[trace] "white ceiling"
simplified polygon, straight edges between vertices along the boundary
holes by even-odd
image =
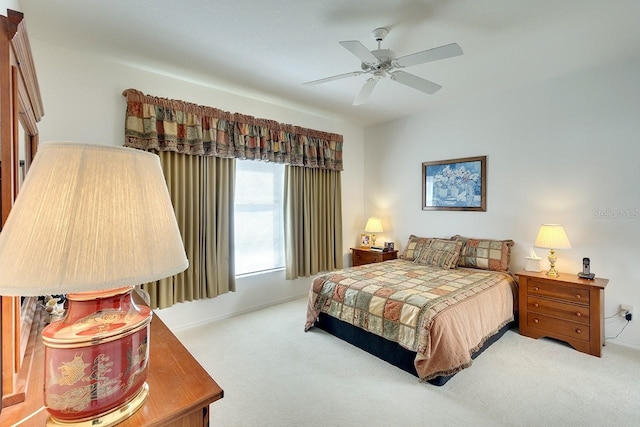
[[[640,55],[640,0],[182,0],[20,0],[31,38],[99,54],[125,63],[298,109],[341,117],[363,125],[370,125],[408,115],[465,97],[483,97],[495,91],[551,78],[606,63]],[[391,49],[399,56],[454,42],[462,47],[465,55],[412,67],[405,70],[444,86],[439,92],[430,96],[387,79],[377,85],[367,104],[355,107],[351,105],[367,76],[362,75],[314,86],[302,86],[303,82],[361,69],[359,60],[337,43],[343,40],[360,40],[369,50],[378,47],[369,34],[376,27],[385,27],[391,30],[381,47]]]

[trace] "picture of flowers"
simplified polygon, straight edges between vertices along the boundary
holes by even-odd
[[[486,156],[473,157],[422,163],[422,181],[423,197],[422,210],[452,210],[475,211],[486,211]]]

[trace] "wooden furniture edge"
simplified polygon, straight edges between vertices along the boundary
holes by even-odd
[[[591,286],[604,289],[607,285],[610,279],[608,279],[597,277],[591,280],[589,279],[584,279],[579,277],[575,274],[560,272],[560,276],[556,278],[551,277],[547,276],[544,271],[539,272],[523,271],[519,271],[514,274],[517,276],[524,276],[536,278],[540,279],[544,279],[552,281],[556,279],[569,283]]]
[[[21,369],[16,378],[16,393],[3,396],[2,402],[2,406],[5,407],[20,403],[25,401],[28,391],[30,374],[34,368],[35,349],[38,343],[42,326],[42,310],[34,309],[33,318],[30,327],[30,332],[27,340]]]
[[[1,169],[1,222],[5,223],[18,191],[18,175],[20,171],[18,155],[19,135],[18,127],[24,126],[27,140],[25,144],[25,169],[27,169],[37,149],[38,139],[37,123],[44,114],[39,86],[23,13],[7,8],[7,15],[0,18],[0,55],[2,59],[0,69],[0,122],[0,162],[4,163]],[[23,387],[27,381],[31,371],[28,363],[30,347],[26,341],[31,334],[32,319],[29,315],[23,316],[19,297],[5,297],[0,297],[1,338],[0,369],[2,376],[0,391],[2,398],[2,407],[23,400],[26,392]],[[25,310],[30,314],[35,302]]]

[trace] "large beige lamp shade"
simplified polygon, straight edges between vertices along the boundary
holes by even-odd
[[[555,255],[555,249],[570,249],[571,245],[563,226],[559,224],[542,224],[540,228],[534,244],[534,246],[542,248],[550,249],[550,253],[548,257],[550,264],[550,269],[546,274],[551,277],[557,277],[560,275],[555,268],[555,264],[557,259]]]
[[[188,263],[158,157],[154,154],[122,147],[60,143],[42,143],[0,236],[0,295],[41,295],[113,288],[126,285],[137,285],[173,275],[184,270]]]
[[[376,237],[375,233],[379,233],[384,231],[383,230],[381,220],[377,217],[370,217],[367,222],[365,228],[365,232],[372,233],[372,244],[375,245]]]
[[[132,286],[153,281],[179,273],[187,268],[188,263],[158,157],[154,154],[122,147],[69,143],[45,143],[40,146],[6,223],[0,234],[0,294],[18,296],[66,294],[69,306],[65,319],[49,324],[42,333],[45,350],[45,404],[51,416],[51,422],[109,425],[117,423],[141,406],[148,392],[146,381],[151,310],[135,303],[131,297]]]

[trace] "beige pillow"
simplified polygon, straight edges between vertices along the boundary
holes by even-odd
[[[461,249],[463,245],[463,241],[454,240],[436,239],[432,239],[430,246],[421,250],[414,262],[420,264],[446,269],[456,268]]]
[[[458,266],[462,267],[475,268],[496,271],[509,271],[510,267],[510,262],[511,248],[514,244],[513,240],[500,240],[484,239],[468,238],[457,235],[452,237],[452,240],[457,240],[465,242],[458,260]]]
[[[431,244],[432,238],[418,237],[414,235],[410,235],[408,242],[404,249],[402,253],[399,257],[405,259],[413,261],[418,255],[422,249],[427,247]]]

